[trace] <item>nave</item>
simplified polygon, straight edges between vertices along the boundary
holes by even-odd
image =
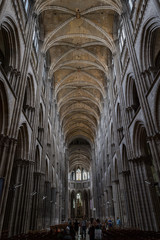
[[[69,219],[100,219],[101,223],[110,218],[114,222],[120,217],[122,229],[117,229],[104,231],[103,238],[137,238],[144,239],[148,236],[152,239],[159,237],[160,225],[160,98],[160,0],[0,0],[0,236],[15,239],[28,238],[52,238],[50,227],[67,223]]]

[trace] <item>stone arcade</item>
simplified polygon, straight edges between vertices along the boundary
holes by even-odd
[[[133,227],[138,229],[160,231],[160,77],[160,0],[26,0],[0,0],[0,233],[7,231],[9,237],[32,230],[39,230],[44,229],[72,218],[92,217],[104,220],[107,216],[115,219],[119,216],[124,227]]]

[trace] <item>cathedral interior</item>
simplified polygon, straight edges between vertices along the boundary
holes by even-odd
[[[48,229],[52,226],[65,222],[69,219],[98,218],[102,221],[109,217],[115,220],[119,217],[124,228],[132,228],[147,231],[160,231],[160,61],[160,0],[23,0],[0,0],[0,235],[5,231],[9,237],[32,230]]]

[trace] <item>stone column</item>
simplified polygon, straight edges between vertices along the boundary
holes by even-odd
[[[96,149],[92,148],[92,159],[91,164],[92,162],[91,171],[92,169],[91,173],[92,171],[92,176],[91,180],[93,184],[92,183],[92,187],[91,191],[93,192],[93,208],[97,209],[95,210],[94,211],[94,217],[96,217],[96,212],[98,207],[97,194],[97,189],[96,174],[96,161],[95,150]]]
[[[34,181],[33,179],[34,185],[33,183],[34,187],[33,189],[32,187],[31,197],[32,205],[30,217],[31,218],[30,223],[29,229],[31,230],[35,230],[37,229],[37,225],[38,209],[39,199],[39,195],[40,189],[39,191],[40,185],[40,181],[41,173],[39,172],[35,172],[33,173],[34,177]]]
[[[45,196],[46,198],[44,200],[44,226],[45,228],[49,228],[50,226],[50,217],[51,205],[51,201],[50,203],[51,199],[51,183],[49,181],[45,181]]]
[[[56,215],[56,204],[55,206],[56,200],[56,189],[57,188],[53,187],[51,189],[51,202],[52,200],[51,205],[51,218],[50,222],[51,226],[55,225],[56,223],[56,219],[55,221]]]
[[[18,163],[14,163],[14,167],[13,165],[14,170],[13,170],[16,175],[15,181],[11,183],[12,185],[12,190],[10,191],[14,191],[13,194],[11,193],[8,195],[10,199],[8,199],[7,204],[9,200],[10,202],[11,203],[6,205],[11,208],[9,210],[9,212],[7,214],[9,218],[8,221],[8,235],[9,237],[18,233],[18,232],[14,229],[18,227],[15,223],[16,214],[19,209],[20,206],[18,204],[19,197],[21,196],[22,192],[22,187],[24,187],[22,183],[21,174],[22,173],[23,175],[23,171],[20,169],[22,168],[21,163],[22,160],[21,159]],[[21,186],[18,186],[19,185]]]
[[[129,227],[133,227],[137,226],[135,224],[135,215],[134,211],[132,198],[131,193],[132,189],[130,183],[130,172],[129,170],[127,171],[123,171],[122,173],[123,177],[124,191],[124,200],[126,208],[126,218],[124,222],[124,226]]]
[[[44,224],[44,217],[43,219],[44,215],[43,203],[44,189],[45,175],[42,171],[40,174],[39,185],[38,203],[38,207],[37,222],[37,230],[41,230],[43,228]]]
[[[112,186],[107,186],[108,194],[108,213],[109,217],[114,218],[115,218],[115,214],[113,200]]]
[[[69,162],[68,149],[66,149],[65,158],[65,207],[64,205],[65,209],[65,219],[66,223],[68,221],[69,209],[69,195],[68,180],[69,166]]]
[[[10,183],[10,179],[12,171],[13,161],[16,147],[17,141],[18,140],[7,137],[1,136],[0,139],[0,146],[1,160],[0,164],[1,164],[0,170],[1,168],[0,176],[3,180],[3,187],[0,198],[0,217],[1,215],[0,222],[0,234],[2,231],[3,223],[4,219],[7,201],[8,193],[10,188],[9,187]],[[7,163],[7,164],[5,163],[6,161]]]
[[[76,197],[77,195],[77,189],[75,192],[75,219],[77,216],[77,201]]]
[[[143,162],[142,160],[141,168],[141,172],[143,184],[144,192],[145,190],[145,195],[146,205],[148,205],[148,209],[147,210],[149,214],[150,218],[150,221],[148,221],[148,229],[156,231],[159,231],[160,222],[159,215],[160,208],[159,203],[159,196],[158,198],[159,193],[158,191],[158,195],[157,196],[156,185],[158,188],[158,184],[157,182],[155,183],[153,178],[153,174],[151,168],[150,161],[146,158],[145,157]],[[159,191],[159,188],[157,190]]]
[[[133,205],[134,213],[135,225],[133,225],[137,228],[141,228],[139,227],[143,225],[142,224],[143,219],[142,221],[141,207],[139,199],[139,195],[140,193],[138,189],[137,188],[137,183],[138,185],[137,181],[136,172],[137,171],[135,166],[135,162],[133,159],[129,161],[129,166],[131,178],[130,179],[130,186],[132,190],[131,192],[130,190],[131,199],[132,199],[131,201]]]

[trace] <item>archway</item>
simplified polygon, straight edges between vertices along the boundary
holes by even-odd
[[[156,173],[153,162],[147,135],[145,127],[143,123],[144,122],[137,121],[134,127],[133,144],[135,155],[135,159],[134,164],[136,179],[135,177],[136,183],[136,187],[138,195],[137,209],[139,209],[138,214],[137,212],[138,219],[137,221],[144,231],[145,230],[149,229],[152,230],[158,230],[160,222],[159,217],[157,214],[160,208],[159,199],[159,190],[155,188],[157,187],[156,180]],[[155,211],[155,214],[152,213]],[[152,223],[155,222],[155,224]]]

